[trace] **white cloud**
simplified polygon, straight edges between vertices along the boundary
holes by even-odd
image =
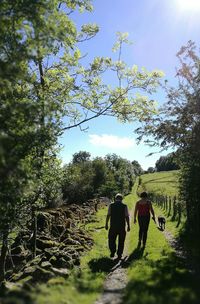
[[[104,134],[100,135],[92,134],[88,136],[90,137],[89,141],[90,143],[95,146],[98,147],[114,148],[122,149],[122,150],[131,148],[132,147],[135,145],[135,141],[132,139],[128,137],[121,137],[113,135]]]

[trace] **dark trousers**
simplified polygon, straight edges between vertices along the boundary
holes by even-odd
[[[122,255],[124,249],[124,245],[126,234],[126,233],[125,229],[119,230],[121,231],[111,228],[110,228],[108,236],[108,240],[110,252],[114,254],[116,251],[116,240],[118,236],[118,242],[117,255],[120,256]]]
[[[139,230],[139,242],[143,241],[143,245],[147,244],[146,243],[147,237],[148,226],[149,228],[150,215],[144,216],[138,216]]]

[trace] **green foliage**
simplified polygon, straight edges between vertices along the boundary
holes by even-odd
[[[139,161],[135,161],[135,160],[131,162],[134,168],[135,175],[138,176],[143,173],[143,170],[141,166],[138,162]]]
[[[171,153],[166,156],[161,156],[156,162],[156,166],[155,164],[156,170],[157,171],[164,171],[177,170],[181,168],[177,165],[176,157],[174,153]]]
[[[60,1],[44,1],[40,2],[28,1],[0,1],[1,16],[0,23],[1,30],[0,42],[0,151],[0,229],[4,236],[8,236],[8,232],[12,231],[18,225],[20,220],[23,225],[30,220],[32,206],[56,205],[61,198],[61,187],[59,183],[60,168],[54,154],[58,136],[61,132],[63,112],[63,98],[56,98],[61,82],[69,89],[65,91],[66,97],[74,82],[66,71],[69,67],[77,65],[77,61],[80,56],[77,50],[71,53],[71,49],[77,40],[77,31],[75,25],[66,13],[60,7]],[[55,65],[60,63],[66,60],[65,73],[61,76],[60,71]],[[0,261],[1,275],[3,280],[6,249],[5,245],[5,254]],[[76,5],[89,9],[89,1],[77,1]],[[62,50],[63,59],[56,61],[54,57]],[[54,63],[52,67],[48,66],[49,55]]]
[[[93,179],[94,173],[92,169],[92,165],[91,161],[84,161],[86,162],[81,162],[79,163],[66,165],[64,168],[64,175],[62,187],[63,191],[63,197],[66,202],[72,203],[82,203],[88,199],[93,198],[94,192],[93,183]]]
[[[168,102],[162,107],[161,111],[162,115],[156,116],[146,125],[144,129],[138,129],[138,134],[148,136],[153,135],[155,140],[150,142],[149,140],[145,141],[152,145],[160,145],[163,150],[170,146],[177,149],[177,156],[181,170],[180,191],[182,198],[186,203],[187,217],[187,230],[193,233],[200,233],[200,194],[198,189],[198,185],[200,177],[200,158],[199,154],[200,148],[200,139],[199,135],[200,129],[200,116],[199,97],[200,91],[199,87],[200,81],[200,71],[199,66],[200,58],[199,53],[196,49],[196,45],[190,40],[187,45],[182,47],[177,55],[180,62],[180,66],[177,72],[178,83],[177,87],[166,86],[166,90]]]
[[[113,61],[113,59],[109,57],[95,57],[91,63],[86,68],[77,61],[77,65],[73,71],[73,75],[76,74],[76,78],[69,75],[72,81],[71,92],[67,103],[65,103],[65,112],[67,119],[63,130],[78,126],[92,119],[101,115],[109,115],[117,117],[121,121],[131,121],[137,119],[148,119],[150,114],[155,113],[155,104],[154,100],[149,100],[148,95],[154,93],[159,84],[159,79],[163,76],[162,72],[158,71],[149,72],[143,68],[140,72],[135,68],[129,68],[125,62],[121,58],[123,44],[128,42],[126,37],[128,35],[120,34],[118,33],[117,41],[119,56],[117,61]],[[111,88],[110,84],[105,83],[104,78],[101,74],[112,73],[117,80],[118,84],[115,88]],[[134,91],[137,89],[145,92],[145,96]],[[60,87],[59,92],[62,96],[62,88]],[[63,89],[66,95],[66,85]]]
[[[24,2],[15,2],[5,0],[0,3],[1,16],[0,25],[1,29],[0,40],[0,69],[1,97],[0,122],[1,130],[0,135],[1,143],[0,154],[1,174],[5,179],[2,183],[2,199],[7,203],[12,200],[13,207],[16,201],[23,196],[24,189],[28,187],[28,181],[37,167],[37,178],[40,179],[45,161],[45,151],[51,151],[52,147],[56,145],[58,136],[66,129],[80,125],[85,122],[100,115],[113,115],[124,121],[149,116],[154,110],[154,104],[145,97],[129,96],[129,93],[137,88],[141,88],[148,93],[152,93],[158,85],[161,76],[160,72],[148,72],[143,69],[140,73],[135,69],[129,69],[121,59],[121,50],[122,44],[127,42],[127,35],[118,34],[118,42],[120,46],[120,55],[119,60],[115,62],[108,58],[97,57],[86,68],[80,63],[81,53],[76,43],[92,38],[98,31],[98,27],[94,25],[83,25],[79,33],[73,21],[69,16],[76,9],[92,11],[90,0],[78,1],[48,1],[36,2],[28,0]],[[119,86],[112,88],[103,82],[101,74],[110,71],[114,72],[119,80]],[[7,188],[16,190],[12,192],[13,198],[6,198]],[[18,179],[23,185],[16,187]]]
[[[72,163],[74,164],[81,163],[85,162],[90,160],[90,156],[91,156],[89,152],[83,151],[79,151],[79,152],[74,154],[73,157]]]
[[[105,162],[103,158],[97,157],[92,162],[92,166],[94,174],[93,176],[93,180],[94,194],[99,195],[101,194],[102,196],[104,193],[104,192],[102,188],[103,185],[107,184],[108,180],[109,180],[108,175],[108,170]]]
[[[62,188],[63,172],[61,164],[61,163],[62,162],[57,159],[55,154],[45,152],[45,160],[41,169],[40,172],[39,180],[36,178],[38,178],[38,174],[37,170],[35,173],[35,178],[37,179],[32,179],[32,181],[34,180],[34,185],[32,189],[33,190],[31,197],[29,195],[29,199],[35,195],[35,192],[39,194],[37,199],[35,202],[35,206],[42,207],[56,207],[62,204],[63,200],[62,199]]]
[[[64,176],[62,189],[63,189],[64,200],[68,202],[83,202],[88,199],[95,197],[105,196],[109,198],[113,198],[116,193],[120,191],[123,195],[130,193],[131,190],[136,178],[137,174],[141,172],[141,168],[139,164],[135,161],[131,162],[116,155],[117,154],[108,155],[104,158],[98,157],[92,160],[89,159],[90,155],[87,151],[81,151],[74,154],[72,162],[68,165],[64,166]]]
[[[155,172],[155,168],[154,167],[150,167],[147,169],[147,173],[154,173]]]

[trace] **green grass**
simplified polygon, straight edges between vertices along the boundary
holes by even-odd
[[[138,190],[139,192],[144,188],[148,192],[153,192],[157,194],[159,194],[171,196],[178,195],[178,184],[179,172],[180,171],[177,170],[173,171],[159,172],[147,174],[142,175],[141,178],[142,181],[141,186]]]
[[[179,173],[178,169],[173,171],[157,172],[155,173],[145,174],[141,176],[141,186],[139,186],[138,190],[139,194],[142,190],[146,190],[147,192],[151,192],[165,196],[169,196],[173,197],[174,196],[178,197],[178,187]],[[181,222],[177,228],[177,221],[172,221],[172,214],[169,215],[167,211],[162,208],[158,208],[153,201],[153,205],[157,216],[162,215],[166,217],[167,221],[167,229],[177,238],[183,229],[185,222],[186,218],[183,212]]]
[[[199,303],[200,294],[199,285],[199,280],[190,272],[186,269],[184,259],[176,256],[174,251],[165,239],[163,232],[160,231],[151,219],[148,234],[147,245],[144,251],[137,249],[138,233],[138,224],[133,226],[129,237],[129,256],[127,265],[129,281],[125,291],[123,303],[130,304],[136,303],[139,304],[169,304],[186,304]],[[159,173],[144,175],[142,177],[142,183],[144,180],[147,191],[152,191],[151,186],[152,185],[155,192],[166,191],[167,193],[170,191],[175,194],[175,192],[170,181],[174,180],[176,173],[177,172],[162,173],[159,179]],[[177,229],[175,222],[167,222],[167,228],[174,234],[178,236],[181,228]],[[156,207],[154,207],[156,214],[159,214],[165,212]],[[156,185],[156,179],[157,181],[165,179],[165,184],[158,182]],[[133,197],[136,202],[138,198],[135,193]],[[168,191],[168,184],[170,189]]]
[[[185,269],[184,261],[180,258],[176,257],[173,251],[167,243],[163,235],[152,223],[149,230],[149,235],[146,249],[144,251],[136,249],[134,240],[133,244],[132,261],[131,259],[128,269],[129,281],[125,291],[125,294],[123,303],[130,304],[134,303],[143,304],[152,304],[156,303],[163,304],[167,303],[176,304],[184,304],[199,303],[199,298],[200,294],[199,287],[199,282],[196,277]]]
[[[199,284],[199,280],[185,268],[184,261],[181,257],[176,257],[175,253],[166,240],[163,233],[157,227],[151,219],[148,235],[146,250],[137,250],[138,234],[138,224],[133,224],[133,214],[131,220],[131,231],[127,235],[125,252],[128,252],[128,260],[122,265],[127,269],[128,279],[128,283],[125,292],[123,304],[131,304],[135,303],[140,304],[194,304],[199,303],[200,293]],[[73,270],[71,276],[66,280],[62,278],[55,278],[51,280],[46,284],[38,285],[33,297],[34,303],[39,304],[75,304],[79,303],[84,304],[92,304],[101,294],[106,276],[114,265],[112,260],[108,258],[109,254],[107,239],[107,232],[104,227],[107,208],[100,209],[96,216],[96,221],[88,225],[87,228],[91,233],[95,241],[93,248],[82,256],[80,267]],[[165,172],[159,177],[158,173],[154,174],[150,174],[142,176],[142,182],[144,182],[150,192],[153,185],[154,191],[163,191],[175,193],[175,188],[172,181],[177,181],[176,176],[177,172]],[[136,183],[131,194],[126,197],[124,201],[128,205],[130,212],[138,198],[136,193],[138,184]],[[177,236],[180,230],[176,228],[176,223],[167,221],[167,228]],[[155,211],[157,215],[163,211],[155,206]],[[157,181],[165,179],[164,184]],[[167,185],[169,185],[170,191]]]

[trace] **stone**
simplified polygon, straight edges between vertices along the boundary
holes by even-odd
[[[28,263],[27,262],[27,266],[31,266],[38,265],[40,264],[43,258],[43,256],[39,255],[37,256]]]
[[[59,247],[60,245],[61,244],[55,241],[49,240],[47,240],[37,239],[36,244],[39,249],[44,249],[46,248],[57,247],[55,246]]]
[[[57,260],[54,264],[55,267],[61,268],[65,268],[72,269],[74,265],[73,266],[73,262],[72,259],[66,261],[64,257],[59,257],[61,258],[57,258]]]
[[[49,269],[53,266],[52,265],[49,261],[45,261],[41,263],[41,267],[45,269]]]
[[[14,254],[20,254],[24,252],[25,251],[25,247],[24,249],[23,245],[19,245],[11,249],[11,254],[14,255],[12,254],[16,255]]]
[[[41,211],[37,213],[37,224],[38,230],[44,231],[47,230],[45,231],[50,231],[52,223],[53,217],[50,213],[42,211]]]
[[[46,281],[55,276],[54,273],[48,270],[42,268],[38,266],[37,267],[35,271],[34,270],[33,277],[34,281],[38,282],[43,281],[45,282]]]
[[[68,277],[70,273],[69,269],[62,268],[58,269],[54,267],[52,267],[52,270],[56,276],[62,276],[66,278]]]
[[[57,261],[57,258],[54,256],[52,256],[49,260],[49,262],[52,264],[50,265],[55,265]]]
[[[51,248],[46,248],[44,249],[45,255],[46,256],[48,260],[53,256],[58,256],[59,254],[59,248],[57,247],[53,247]]]
[[[73,258],[73,263],[75,266],[79,266],[80,264],[80,258],[78,257],[74,259]]]
[[[66,238],[68,239],[65,239],[63,243],[65,243],[67,245],[81,245],[80,242],[71,238]]]

